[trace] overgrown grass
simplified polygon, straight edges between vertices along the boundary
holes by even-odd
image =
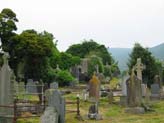
[[[119,101],[118,96],[116,100],[115,98],[116,104],[109,104],[107,98],[104,97],[100,99],[99,108],[99,113],[102,115],[103,119],[103,120],[98,121],[92,120],[88,120],[87,121],[86,116],[88,113],[89,106],[93,103],[82,101],[84,100],[80,100],[80,113],[84,120],[85,121],[79,121],[74,117],[76,117],[76,113],[66,113],[66,118],[65,116],[66,122],[67,123],[164,123],[164,101],[159,101],[151,102],[152,106],[152,108],[156,111],[152,112],[147,112],[144,114],[139,115],[129,114],[125,113],[124,110],[125,108],[121,106],[119,106],[117,101]],[[35,118],[31,119],[29,118],[27,119],[21,119],[16,123],[39,123],[39,118]],[[76,94],[78,93],[70,93],[72,94],[65,95],[66,101],[71,101],[76,102]],[[71,104],[73,105],[66,105],[66,110],[76,110],[76,104]],[[82,90],[79,90],[79,92],[82,92]]]

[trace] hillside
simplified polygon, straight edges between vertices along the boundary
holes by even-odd
[[[112,55],[117,62],[118,60],[118,64],[121,71],[125,70],[129,67],[127,67],[127,64],[129,57],[130,52],[131,54],[132,49],[130,48],[109,48],[108,50]],[[156,46],[149,49],[151,51],[153,56],[155,56],[155,58],[162,60],[164,60],[164,43],[161,44]]]
[[[154,47],[150,48],[150,50],[155,57],[161,60],[164,60],[164,43],[161,44]]]

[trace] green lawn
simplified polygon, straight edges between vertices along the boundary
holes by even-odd
[[[66,122],[67,123],[164,123],[164,100],[162,101],[151,102],[152,106],[152,108],[156,111],[152,112],[147,112],[144,114],[140,115],[136,115],[124,113],[124,111],[125,107],[123,107],[117,104],[119,102],[116,102],[116,104],[109,104],[107,98],[102,98],[100,99],[99,108],[99,113],[102,114],[103,118],[104,119],[99,121],[91,120],[86,120],[85,116],[87,115],[88,111],[88,109],[91,104],[90,102],[85,102],[81,100],[80,101],[80,111],[81,115],[84,119],[84,121],[79,121],[75,118],[76,114],[77,113],[66,113],[66,118],[65,116]],[[16,123],[39,123],[39,118],[35,118],[33,119],[27,118],[29,119],[21,119]],[[68,101],[72,101],[76,102],[76,97],[77,93],[76,93],[72,93],[65,96],[67,102]],[[66,110],[76,110],[76,106],[75,104],[73,105],[68,105],[66,106]],[[81,92],[83,92],[79,89],[78,91]],[[29,98],[32,99],[32,97]],[[77,90],[75,91],[77,92]],[[118,101],[118,97],[117,100]]]

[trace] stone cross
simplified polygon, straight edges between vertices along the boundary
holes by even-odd
[[[139,80],[140,79],[142,83],[142,72],[145,68],[146,67],[142,64],[141,59],[142,58],[137,58],[137,62],[135,66],[136,67],[134,67],[137,72],[137,76]]]
[[[128,105],[131,107],[135,107],[139,106],[140,108],[141,104],[141,100],[142,100],[141,96],[142,98],[141,94],[142,96],[141,91],[141,80],[137,78],[134,72],[135,68],[134,66],[132,69],[131,77],[130,75],[130,80],[128,86],[128,96],[127,94],[128,98]]]

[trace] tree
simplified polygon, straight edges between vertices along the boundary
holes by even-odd
[[[88,74],[90,77],[94,74],[93,73],[97,71],[96,65],[97,67],[98,65],[99,72],[102,73],[104,72],[104,67],[102,61],[102,59],[101,58],[94,55],[90,57],[89,56],[89,61],[88,70]]]
[[[12,37],[16,35],[16,34],[13,32],[17,30],[16,24],[14,23],[18,22],[18,18],[17,20],[16,15],[11,9],[6,8],[2,10],[0,14],[0,36],[2,48],[3,50],[8,52],[11,39],[11,37]]]
[[[88,41],[84,40],[82,44],[75,44],[69,47],[66,52],[72,54],[74,56],[79,56],[80,58],[84,58],[88,56],[95,55],[101,58],[102,58],[102,60],[103,64],[110,63],[108,64],[112,64],[114,61],[111,55],[108,51],[106,47],[103,45],[101,45],[97,43],[91,39],[91,40]]]
[[[69,70],[69,68],[75,65],[80,63],[80,58],[77,56],[72,56],[71,54],[63,52],[61,52],[60,55],[59,65],[61,69],[65,70]]]
[[[52,57],[54,53],[53,52],[55,48],[55,46],[53,43],[53,35],[45,31],[41,33],[38,33],[34,30],[25,30],[27,31],[23,31],[20,35],[17,35],[12,38],[11,45],[12,46],[10,53],[13,59],[11,60],[13,67],[12,65],[13,69],[15,66],[15,70],[17,70],[17,65],[20,61],[24,61],[25,63],[25,78],[31,78],[39,80],[39,79],[43,79],[45,80],[44,76],[50,76],[46,74],[53,73],[48,71],[50,70],[51,71],[50,57]],[[14,64],[15,63],[17,64]]]
[[[146,67],[146,69],[144,69],[142,73],[143,73],[143,82],[149,84],[147,85],[151,86],[149,85],[153,83],[153,79],[156,74],[158,74],[157,66],[156,63],[155,59],[152,55],[150,51],[149,52],[148,48],[143,48],[139,43],[135,43],[134,47],[131,54],[130,53],[130,58],[128,63],[129,71],[131,71],[132,67],[136,64],[137,58],[141,58],[142,62]]]

